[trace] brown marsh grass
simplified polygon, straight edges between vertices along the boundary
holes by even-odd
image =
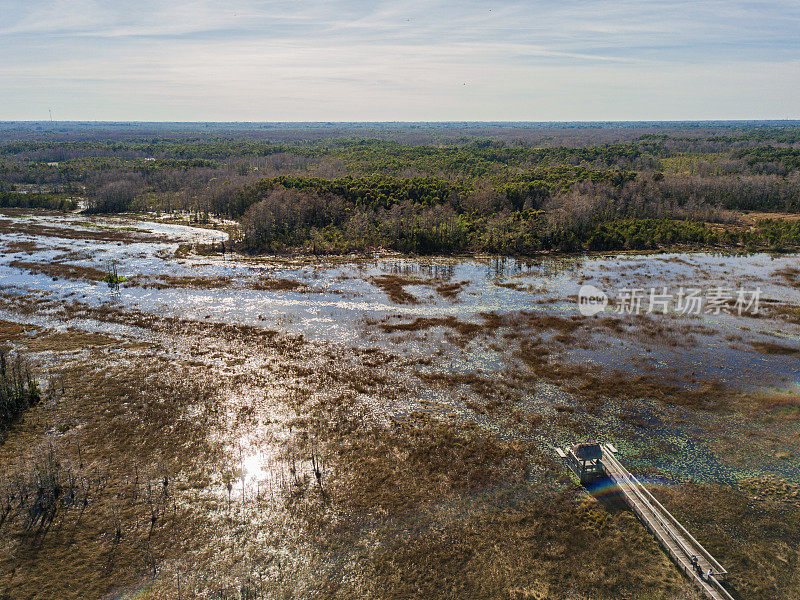
[[[17,221],[0,218],[0,234],[7,233],[18,233],[36,237],[52,237],[66,239],[90,240],[104,242],[134,243],[144,241],[170,243],[168,238],[151,234],[145,232],[137,233],[127,230],[100,227],[83,230],[74,229],[66,227],[55,227],[35,222]]]
[[[76,330],[62,331],[41,331],[34,336],[26,338],[20,342],[29,352],[70,352],[110,346],[120,344],[119,339],[100,333],[92,333]]]
[[[308,291],[308,286],[299,281],[283,278],[273,278],[261,277],[252,282],[249,282],[245,285],[250,289],[262,291]]]
[[[435,291],[444,298],[452,299],[456,299],[458,295],[462,290],[465,285],[469,283],[468,281],[462,281],[460,282],[456,282],[440,283],[435,287]]]
[[[155,277],[139,276],[131,278],[124,283],[124,287],[138,287],[156,289],[160,290],[174,288],[201,289],[222,289],[231,287],[233,283],[233,278],[224,276],[190,276],[160,275]]]
[[[443,327],[451,329],[459,333],[460,335],[473,337],[478,333],[484,330],[483,325],[465,322],[453,316],[445,317],[418,317],[414,321],[407,323],[382,323],[380,326],[385,333],[390,333],[398,331],[421,331],[436,327]]]
[[[787,266],[781,269],[776,270],[775,274],[780,276],[791,286],[796,288],[800,288],[800,268]]]
[[[395,275],[381,275],[370,280],[372,284],[381,289],[385,292],[391,301],[397,304],[416,304],[420,302],[414,295],[406,291],[404,287],[408,285],[419,285],[424,281]]]
[[[27,530],[23,515],[6,519],[0,529],[4,552],[0,554],[0,573],[4,573],[3,590],[9,597],[38,599],[102,597],[112,589],[154,573],[161,562],[188,550],[187,545],[203,538],[199,522],[179,497],[176,481],[198,472],[215,454],[203,435],[197,435],[214,410],[213,389],[198,381],[198,377],[156,372],[158,367],[142,363],[99,369],[84,364],[63,369],[63,394],[48,403],[36,406],[10,433],[0,448],[0,462],[7,477],[4,485],[31,478],[40,467],[43,448],[54,454],[64,473],[69,475],[78,493],[73,504],[63,499],[49,528],[33,533]],[[202,405],[205,410],[188,420],[184,409],[190,405]],[[14,486],[3,488],[4,494],[14,493]],[[46,432],[55,430],[62,432],[54,438]]]
[[[728,579],[741,597],[753,600],[772,600],[796,598],[800,593],[800,584],[795,567],[800,561],[800,507],[791,495],[797,491],[796,485],[783,486],[771,479],[744,481],[737,486],[689,484],[671,487],[655,488],[653,492],[713,555],[724,558],[724,563],[729,572]]]
[[[0,342],[7,343],[14,342],[23,337],[27,337],[27,335],[40,329],[32,325],[25,325],[10,321],[0,319]]]
[[[101,281],[105,279],[107,275],[104,271],[91,267],[60,263],[46,263],[28,262],[16,260],[9,263],[10,266],[28,271],[35,274],[44,274],[54,279],[62,279],[92,281]]]
[[[750,345],[757,351],[764,354],[783,355],[800,355],[800,349],[787,346],[773,342],[750,342]]]
[[[570,598],[604,599],[635,598],[644,600],[689,599],[698,597],[684,581],[650,536],[629,512],[609,514],[595,501],[572,492],[541,490],[539,494],[505,492],[473,499],[469,508],[410,531],[410,535],[398,536],[382,544],[372,563],[380,591],[375,597],[390,599],[412,598],[509,599],[521,598],[543,600]]]
[[[31,253],[39,251],[46,250],[47,248],[32,241],[13,241],[11,242],[6,242],[5,246],[5,250],[9,252],[20,252]]]

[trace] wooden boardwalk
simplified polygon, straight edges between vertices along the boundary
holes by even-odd
[[[720,583],[726,574],[725,570],[703,547],[650,493],[617,459],[613,447],[604,444],[600,466],[609,478],[615,482],[622,492],[626,501],[634,512],[656,538],[680,569],[712,600],[734,600]],[[702,571],[702,577],[692,565],[692,556],[696,556]]]

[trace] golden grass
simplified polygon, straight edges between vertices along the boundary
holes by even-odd
[[[526,477],[528,466],[524,451],[499,442],[491,436],[471,429],[438,422],[420,413],[407,421],[397,421],[400,430],[392,433],[379,429],[362,433],[359,439],[353,439],[340,451],[337,461],[339,473],[331,490],[332,498],[345,509],[370,512],[385,511],[394,515],[409,514],[422,505],[440,501],[447,496],[479,489],[513,480],[520,481]]]
[[[212,449],[198,432],[207,416],[186,418],[185,407],[191,403],[213,407],[213,389],[189,382],[198,380],[197,375],[157,374],[158,366],[142,363],[98,370],[84,364],[63,369],[66,393],[54,402],[35,406],[11,432],[0,448],[0,462],[7,477],[30,478],[32,465],[39,465],[40,441],[54,427],[65,434],[49,443],[63,468],[74,471],[87,503],[61,508],[51,527],[44,533],[25,532],[23,514],[0,527],[4,552],[0,553],[0,573],[4,573],[3,590],[13,598],[21,597],[34,599],[102,597],[113,588],[138,581],[151,567],[180,554],[201,538],[197,519],[179,499],[175,478],[190,476],[208,463]]]
[[[537,495],[531,493],[475,499],[472,507],[424,527],[415,527],[410,535],[399,536],[384,545],[372,561],[379,591],[374,597],[388,599],[423,598],[496,599],[535,598],[549,600],[566,598],[607,599],[631,598],[654,600],[697,598],[653,540],[630,513],[607,514],[595,501],[569,493],[544,491]]]
[[[26,338],[21,342],[29,352],[37,352],[50,351],[61,352],[85,350],[119,344],[120,340],[102,333],[92,333],[73,330],[64,332],[42,332],[33,337]]]

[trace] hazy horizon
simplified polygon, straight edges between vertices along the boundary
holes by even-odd
[[[605,120],[397,120],[263,120],[259,121],[237,120],[223,120],[219,121],[203,120],[147,120],[125,119],[101,120],[0,119],[0,124],[38,124],[42,125],[77,124],[140,124],[189,125],[196,124],[219,125],[495,125],[499,126],[510,125],[521,126],[586,125],[671,125],[698,124],[710,125],[749,124],[800,124],[800,118],[773,119],[769,118],[759,119],[711,119],[673,119]]]

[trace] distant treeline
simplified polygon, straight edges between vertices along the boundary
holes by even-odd
[[[296,249],[315,253],[360,251],[381,247],[422,254],[477,252],[528,254],[553,250],[564,251],[638,249],[652,249],[680,244],[755,247],[777,250],[795,248],[800,244],[800,222],[764,221],[756,229],[712,226],[708,222],[724,222],[724,213],[696,202],[691,192],[665,187],[662,181],[637,182],[617,172],[571,184],[567,192],[559,186],[550,187],[542,180],[530,181],[526,188],[512,187],[503,190],[448,188],[438,181],[380,181],[364,180],[326,181],[297,179],[264,181],[243,191],[237,199],[236,211],[246,210],[241,218],[246,250],[279,252]]]
[[[42,194],[38,193],[26,194],[8,191],[4,192],[0,190],[0,207],[32,208],[63,211],[71,211],[77,209],[77,204],[75,200],[58,194]]]
[[[750,229],[736,223],[741,211],[800,213],[800,125],[687,123],[661,126],[654,124],[595,124],[562,126],[486,125],[393,127],[373,125],[327,127],[323,124],[271,128],[207,126],[165,128],[162,135],[145,135],[146,127],[70,127],[63,132],[35,134],[27,130],[19,139],[0,141],[0,191],[33,184],[59,193],[33,195],[2,191],[0,205],[70,209],[73,196],[86,196],[90,213],[109,213],[144,210],[189,211],[202,221],[215,214],[242,221],[243,247],[250,251],[349,252],[382,247],[417,253],[492,252],[521,254],[553,250],[643,249],[679,244],[796,247],[796,230],[776,222]],[[382,137],[358,137],[362,130]]]

